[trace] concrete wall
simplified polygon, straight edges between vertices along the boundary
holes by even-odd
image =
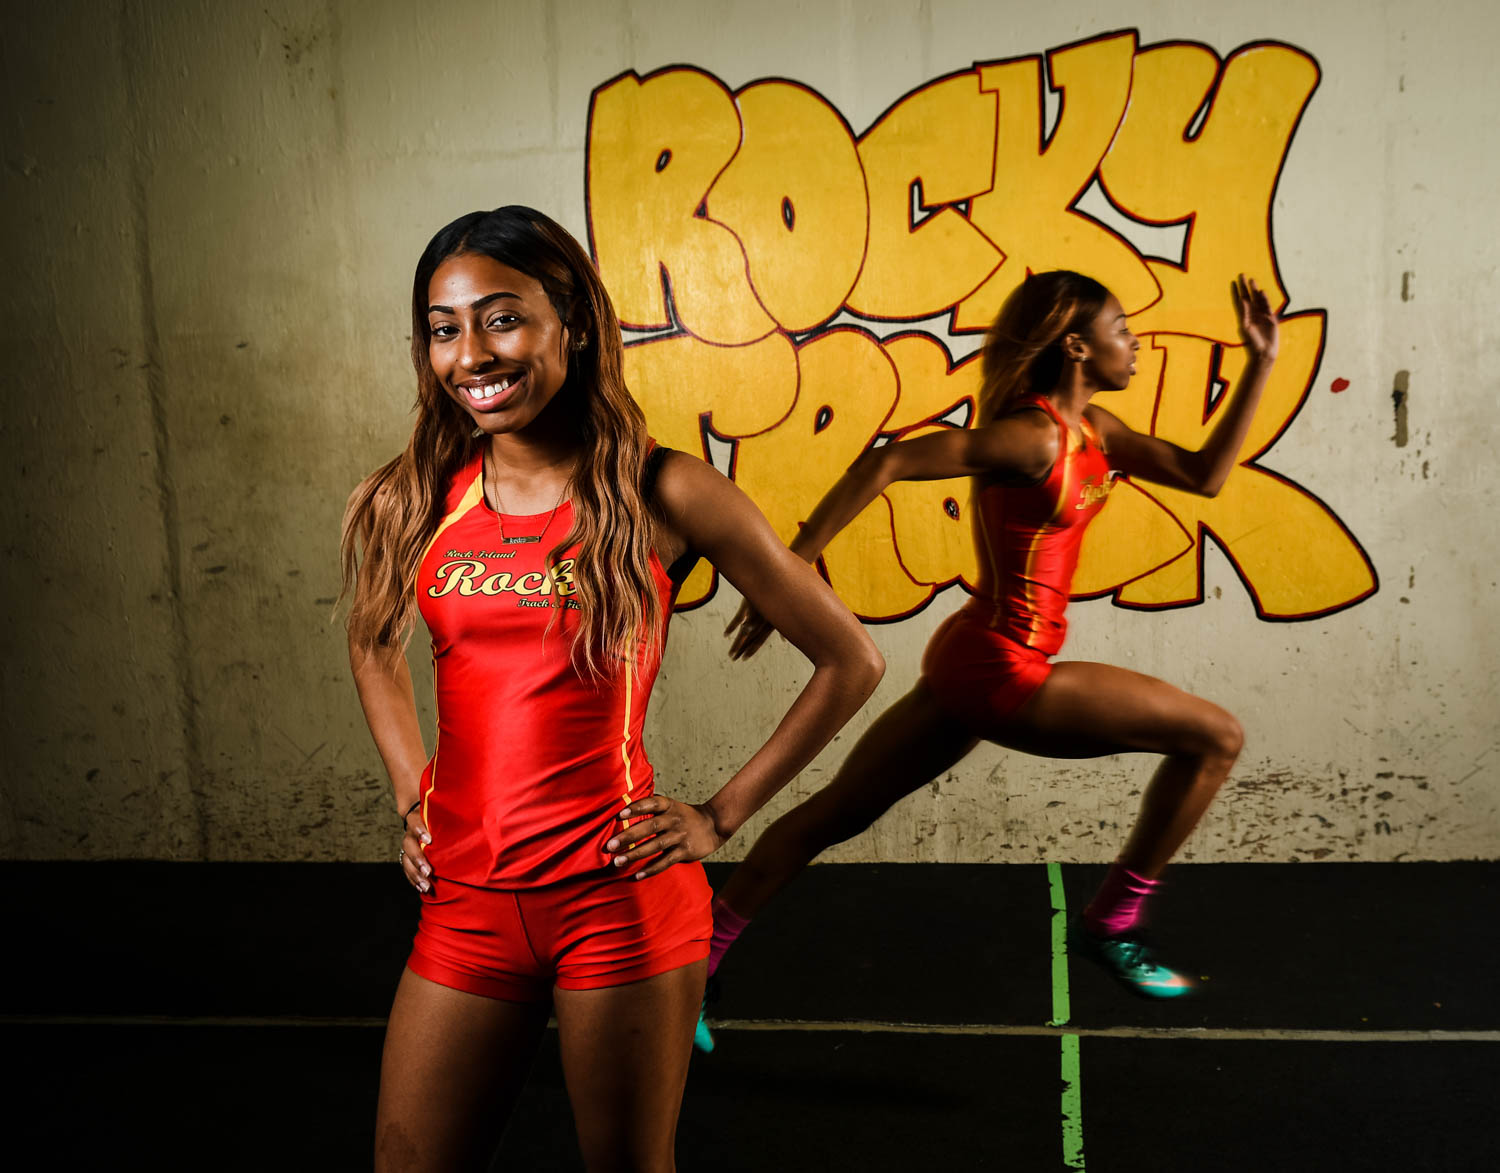
[[[940,343],[958,364],[978,343],[969,327],[1025,265],[1093,267],[1121,291],[1154,356],[1117,410],[1179,437],[1235,355],[1219,292],[1236,264],[1275,278],[1298,322],[1255,460],[1206,514],[1168,496],[1108,506],[1080,573],[1100,598],[1074,604],[1068,656],[1127,664],[1211,697],[1239,714],[1250,736],[1240,770],[1187,852],[1198,860],[1465,858],[1500,856],[1495,517],[1481,486],[1494,444],[1497,137],[1490,6],[1273,2],[1233,11],[1155,0],[1136,9],[958,4],[457,3],[438,11],[401,3],[175,3],[58,5],[12,16],[4,44],[4,326],[9,407],[0,421],[5,598],[1,852],[15,858],[386,859],[396,844],[390,798],[349,682],[340,627],[330,622],[339,513],[350,486],[404,442],[413,390],[406,354],[409,270],[431,231],[462,211],[514,201],[543,207],[597,246],[604,275],[633,325],[632,375],[658,435],[729,466],[785,530],[849,455],[876,436],[962,406],[973,368],[921,369]],[[1144,759],[1054,763],[983,748],[834,859],[1005,861],[1109,858],[1149,771]],[[703,799],[764,737],[803,678],[795,653],[778,644],[748,665],[727,665],[719,632],[737,599],[701,575],[677,619],[647,732],[663,790]],[[878,503],[829,572],[873,628],[891,667],[872,704],[766,815],[823,784],[856,733],[911,684],[927,633],[961,601],[966,552],[943,513],[961,488]],[[915,166],[937,215],[909,240],[892,218],[891,186]],[[671,269],[680,322],[701,340],[654,338],[657,262]],[[709,220],[659,202],[690,166],[705,168]],[[1067,213],[1066,176],[1046,171],[1028,124],[1089,189],[1077,205],[1114,232]],[[1171,113],[1195,85],[1212,97],[1190,152]],[[782,179],[803,220],[794,246],[773,229]],[[1013,87],[1051,50],[1052,91]],[[885,115],[907,129],[853,143]],[[943,286],[891,308],[916,280]],[[814,407],[829,406],[840,427],[817,430]]]

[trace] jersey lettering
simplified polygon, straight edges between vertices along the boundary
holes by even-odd
[[[483,560],[476,558],[457,558],[441,563],[432,571],[439,585],[429,586],[426,593],[435,600],[456,592],[461,598],[481,595],[493,597],[508,593],[526,597],[553,594],[566,597],[576,594],[576,582],[573,575],[575,559],[561,559],[550,575],[543,570],[514,575],[501,571],[486,574],[488,567]]]

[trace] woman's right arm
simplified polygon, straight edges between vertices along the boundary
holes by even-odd
[[[789,546],[793,553],[814,564],[827,544],[892,483],[987,475],[1030,481],[1042,478],[1057,459],[1057,428],[1044,413],[1027,411],[1003,418],[978,429],[949,428],[912,439],[896,441],[864,451],[818,503]],[[756,652],[773,628],[745,602],[726,628],[726,633],[739,629],[729,651],[732,659],[746,658]]]
[[[350,642],[350,663],[365,718],[392,783],[398,817],[420,799],[420,781],[427,759],[418,720],[411,676],[401,648],[381,644],[372,649],[360,649]],[[401,845],[405,853],[401,861],[408,880],[421,891],[428,890],[431,871],[422,848],[431,841],[419,810],[414,810],[403,819],[406,831]]]
[[[1029,412],[1001,419],[980,429],[947,428],[943,431],[866,450],[823,497],[789,547],[806,561],[814,563],[828,543],[892,483],[989,474],[1031,480],[1044,475],[1056,458],[1056,428],[1039,413]]]

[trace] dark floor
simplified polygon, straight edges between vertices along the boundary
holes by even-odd
[[[1167,953],[1207,980],[1194,1000],[1160,1005],[1128,998],[1084,962],[1070,965],[1072,1027],[1078,1030],[1085,1167],[1100,1171],[1485,1170],[1500,1168],[1500,952],[1491,926],[1500,900],[1500,864],[1178,866],[1153,926]],[[381,1036],[379,1025],[285,1025],[288,1015],[347,1021],[386,1012],[416,911],[394,868],[341,865],[2,864],[0,874],[23,899],[0,989],[8,1056],[22,1089],[6,1095],[6,1166],[35,1152],[49,1169],[366,1169]],[[745,933],[722,970],[721,1018],[827,1023],[819,1030],[721,1030],[715,1054],[695,1057],[678,1136],[682,1170],[1062,1170],[1060,1038],[1036,1031],[1052,1017],[1048,875],[1040,866],[837,865],[814,868]],[[553,1036],[547,1037],[495,1168],[579,1169]],[[1081,906],[1101,868],[1063,867],[1069,908]],[[870,1033],[859,1022],[930,1024],[938,1029]],[[1121,1025],[1173,1032],[1141,1038],[1088,1033]],[[1277,1031],[1341,1031],[1334,1042],[1275,1036]],[[208,1018],[197,1025],[151,1022],[150,1016]],[[953,1033],[944,1024],[1001,1028],[987,1033]],[[1436,1040],[1387,1037],[1440,1031]]]

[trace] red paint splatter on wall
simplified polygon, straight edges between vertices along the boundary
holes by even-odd
[[[1331,391],[1336,394],[1346,390],[1350,385],[1348,380],[1343,378],[1336,378],[1331,385]]]

